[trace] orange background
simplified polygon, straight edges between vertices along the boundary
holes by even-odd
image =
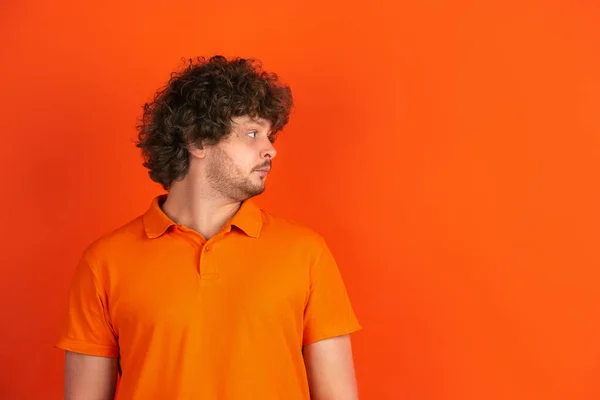
[[[1,125],[2,221],[0,267],[0,399],[62,399],[62,352],[54,349],[71,273],[84,246],[99,235],[143,212],[160,188],[148,179],[134,144],[134,126],[143,104],[185,57],[215,54],[255,56],[293,87],[297,109],[278,143],[279,154],[261,204],[274,212],[302,221],[328,237],[365,330],[354,336],[358,380],[362,399],[569,399],[600,399],[600,188],[600,6],[594,1],[375,1],[351,3],[343,1],[181,2],[135,1],[101,4],[5,0],[0,7]]]

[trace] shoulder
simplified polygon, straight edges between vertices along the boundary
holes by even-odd
[[[274,214],[261,208],[263,224],[263,233],[268,236],[277,238],[279,241],[287,243],[290,246],[300,247],[306,250],[311,250],[317,252],[321,252],[327,245],[324,236],[318,231],[306,224],[294,219]]]
[[[124,253],[129,251],[143,241],[145,233],[143,219],[143,215],[139,215],[129,221],[102,234],[87,244],[83,251],[82,257],[90,264],[99,264],[105,261],[113,259]]]

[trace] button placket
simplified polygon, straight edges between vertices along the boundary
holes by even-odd
[[[200,276],[201,279],[217,279],[219,275],[218,271],[218,267],[214,255],[213,246],[206,243],[202,249],[199,262]]]

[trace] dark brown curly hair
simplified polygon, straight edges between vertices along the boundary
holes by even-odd
[[[263,71],[260,62],[253,59],[235,58],[229,60],[222,56],[218,55],[207,59],[200,57],[186,61],[186,66],[181,72],[173,72],[166,86],[156,92],[152,101],[144,104],[142,116],[137,126],[138,134],[137,147],[141,149],[144,160],[143,164],[149,171],[150,178],[168,190],[173,182],[184,177],[189,169],[189,154],[186,146],[191,143],[215,144],[231,132],[231,118],[247,115],[253,118],[263,118],[271,121],[273,138],[288,122],[293,102],[290,88],[280,82],[276,74]]]

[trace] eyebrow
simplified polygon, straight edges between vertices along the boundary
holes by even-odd
[[[239,124],[240,128],[245,129],[255,126],[262,127],[260,128],[265,128],[270,125],[269,121],[263,120],[249,120]],[[271,135],[272,130],[272,126],[270,130],[269,128],[269,135]]]
[[[261,120],[251,120],[247,122],[250,124],[256,124],[263,127],[268,125],[269,123],[269,122],[263,119],[259,119]]]

